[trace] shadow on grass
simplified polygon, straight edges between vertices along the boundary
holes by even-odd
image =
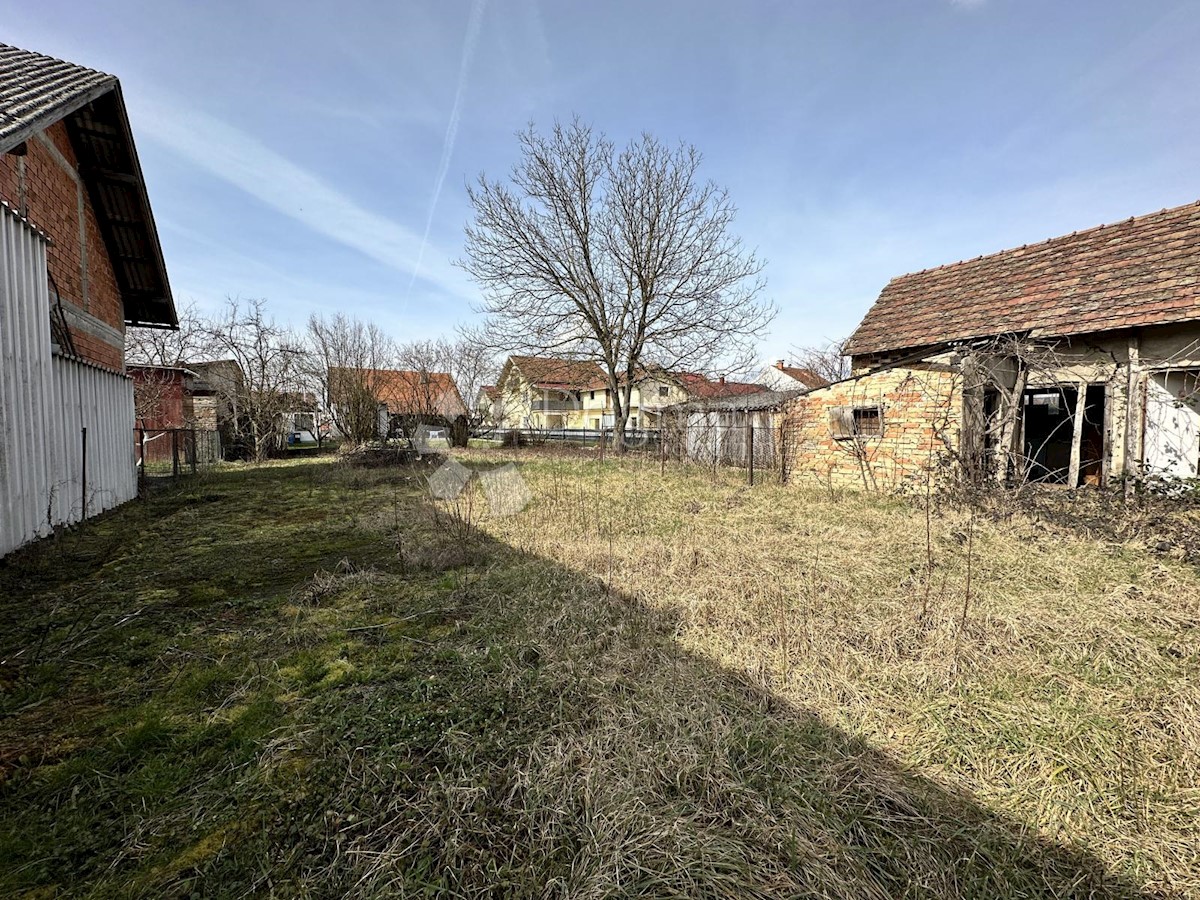
[[[10,632],[0,651],[7,663],[36,637],[26,624],[70,591],[99,591],[115,629],[85,646],[61,642],[62,654],[4,682],[3,711],[14,728],[1,799],[0,885],[113,895],[201,894],[535,896],[1146,897],[1087,852],[1054,843],[954,792],[707,659],[680,650],[671,617],[569,569],[472,532],[451,569],[398,570],[384,540],[329,504],[403,502],[406,521],[425,523],[423,494],[402,473],[334,479],[327,468],[292,466],[212,476],[185,506],[169,495],[118,514],[79,542],[70,564],[54,565],[55,547],[36,548],[0,575]],[[300,603],[295,587],[317,571],[334,572]],[[409,535],[434,545],[452,540],[436,528]],[[114,624],[140,609],[145,631]],[[24,610],[17,583],[37,596]]]

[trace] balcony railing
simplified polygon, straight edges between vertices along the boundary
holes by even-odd
[[[569,400],[535,400],[531,402],[530,409],[535,412],[568,412],[580,409],[579,404]]]

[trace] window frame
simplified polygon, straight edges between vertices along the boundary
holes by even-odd
[[[831,436],[838,441],[847,441],[863,439],[882,439],[885,433],[884,408],[883,403],[871,403],[829,407],[829,425]],[[870,430],[863,430],[864,414],[868,414],[867,419],[873,423]]]

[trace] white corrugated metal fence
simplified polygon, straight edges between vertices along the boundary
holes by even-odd
[[[138,492],[132,436],[134,414],[132,382],[125,376],[52,353],[45,240],[6,206],[0,210],[0,556],[50,531],[57,525],[72,523],[132,499]],[[86,469],[84,463],[84,428],[86,432]]]

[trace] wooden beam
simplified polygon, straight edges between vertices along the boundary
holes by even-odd
[[[1017,368],[1012,389],[1007,396],[999,440],[996,449],[998,455],[996,477],[1001,483],[1005,482],[1011,477],[1020,482],[1025,477],[1023,455],[1023,425],[1024,409],[1023,405],[1027,376],[1027,371],[1024,361],[1018,357],[1015,361]]]
[[[1082,381],[1077,384],[1077,398],[1073,415],[1073,431],[1067,483],[1069,488],[1074,489],[1078,486],[1081,463],[1081,454],[1082,436],[1086,405],[1087,383]]]
[[[1137,451],[1137,436],[1136,431],[1140,423],[1140,417],[1136,411],[1140,372],[1140,335],[1135,331],[1130,333],[1127,345],[1127,362],[1124,419],[1123,461],[1122,472],[1125,480],[1124,495],[1126,499],[1132,498],[1135,487],[1134,479],[1138,473],[1135,467],[1135,455]]]

